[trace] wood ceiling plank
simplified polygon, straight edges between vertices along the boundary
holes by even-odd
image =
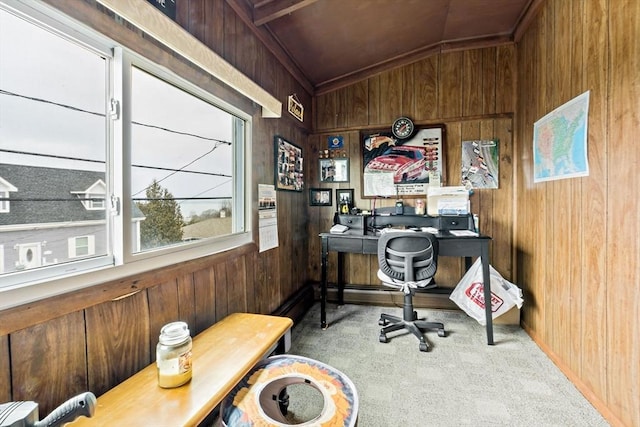
[[[276,0],[254,8],[253,12],[253,21],[256,26],[260,26],[288,14],[314,3],[318,0]]]

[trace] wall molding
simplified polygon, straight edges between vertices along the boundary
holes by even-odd
[[[282,114],[282,103],[222,58],[184,29],[146,1],[140,0],[95,0],[104,6],[166,46],[240,93],[258,104],[262,107],[262,118],[280,118]]]

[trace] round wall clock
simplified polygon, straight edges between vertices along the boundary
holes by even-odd
[[[395,137],[401,139],[405,139],[409,137],[413,134],[414,130],[414,124],[412,120],[406,117],[400,117],[395,120],[392,126],[392,132]]]

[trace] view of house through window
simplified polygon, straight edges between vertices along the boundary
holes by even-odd
[[[0,10],[0,131],[0,204],[0,252],[3,256],[3,274],[64,264],[84,258],[102,256],[108,263],[109,247],[107,213],[104,206],[105,193],[107,140],[106,107],[107,103],[109,58],[104,54],[72,42],[46,28],[34,24],[4,10]],[[79,250],[75,245],[81,235],[84,240],[95,239],[94,251]]]
[[[246,194],[244,190],[245,134],[249,118],[196,86],[86,28],[81,28],[64,18],[39,15],[37,2],[10,6],[0,2],[0,212],[0,287],[35,283],[108,266],[120,267],[130,275],[138,262],[158,267],[219,251],[250,241],[251,236],[245,225]],[[113,89],[122,86],[121,94]]]

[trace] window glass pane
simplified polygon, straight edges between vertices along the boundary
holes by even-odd
[[[69,263],[68,238],[80,235],[95,235],[96,256],[104,256],[110,253],[107,235],[108,223],[103,201],[101,209],[85,209],[86,195],[91,190],[91,196],[104,200],[106,188],[106,110],[108,89],[107,60],[99,54],[4,10],[0,10],[0,179],[0,188],[9,196],[9,203],[3,203],[6,212],[0,212],[0,244],[3,248],[2,274]]]
[[[242,209],[234,206],[233,189],[233,179],[236,145],[244,141],[234,141],[234,116],[204,100],[140,69],[134,67],[132,71],[131,192],[133,203],[133,252],[145,251],[212,237],[226,235],[239,231],[233,222],[234,210]]]
[[[76,256],[80,256],[87,255],[89,252],[88,237],[79,237],[75,239],[75,252]]]

